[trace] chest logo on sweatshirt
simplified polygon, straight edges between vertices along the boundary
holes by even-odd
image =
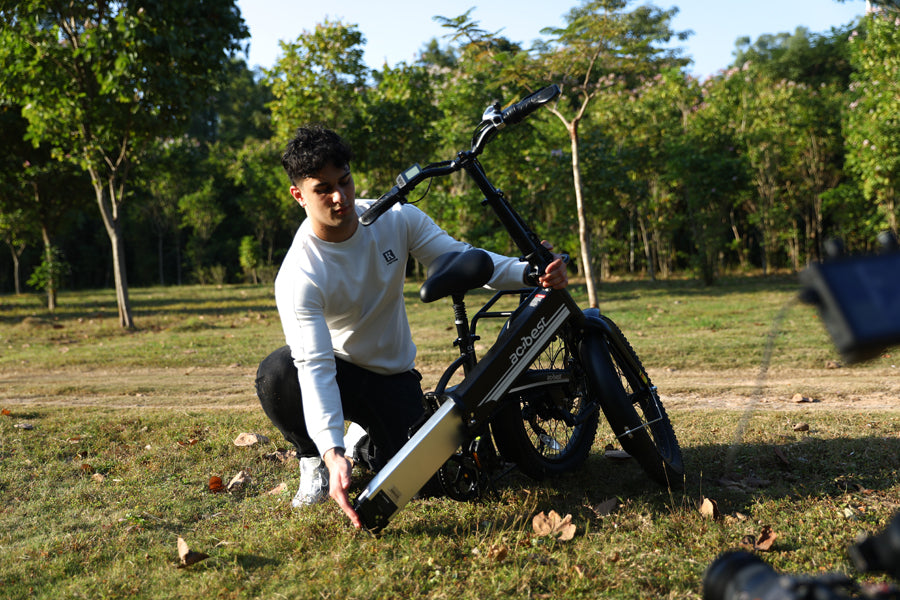
[[[398,261],[397,257],[392,250],[388,250],[384,252],[383,251],[382,255],[386,262],[386,264],[391,264]]]

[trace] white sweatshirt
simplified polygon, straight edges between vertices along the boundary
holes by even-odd
[[[442,253],[470,249],[470,245],[456,240],[441,229],[418,208],[408,205],[396,205],[369,227],[359,226],[349,240],[337,243],[323,241],[312,232],[309,219],[302,223],[282,264],[275,282],[275,297],[286,340],[298,371],[307,429],[321,455],[331,448],[343,446],[344,420],[336,376],[335,357],[380,374],[396,374],[413,369],[416,351],[405,310],[403,295],[407,254],[427,266]],[[527,264],[516,259],[491,253],[496,268],[488,286],[496,290],[522,287]],[[356,200],[357,214],[362,214],[373,200]]]

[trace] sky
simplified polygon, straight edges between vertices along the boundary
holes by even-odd
[[[238,0],[238,5],[251,33],[248,61],[249,66],[272,67],[281,53],[278,41],[295,41],[303,32],[328,19],[356,25],[366,39],[364,60],[373,70],[403,62],[412,63],[425,44],[435,36],[445,46],[449,41],[441,38],[448,32],[432,19],[436,15],[455,17],[474,7],[471,17],[479,22],[482,29],[500,34],[527,47],[540,36],[541,28],[564,26],[564,14],[581,1],[536,0],[331,0]],[[723,70],[732,60],[736,40],[744,35],[756,40],[761,34],[793,33],[797,26],[804,26],[814,33],[826,33],[833,27],[846,25],[865,12],[865,0],[846,0],[843,4],[833,0],[652,0],[653,5],[666,9],[676,6],[680,9],[671,26],[674,31],[690,30],[694,32],[686,42],[678,43],[684,50],[683,55],[694,59],[689,71],[701,79]],[[630,8],[639,6],[643,1],[629,3]]]

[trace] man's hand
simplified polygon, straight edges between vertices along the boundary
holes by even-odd
[[[562,255],[555,255],[556,259],[548,265],[543,275],[539,276],[538,281],[543,288],[563,289],[568,285],[567,268],[566,264],[563,260]],[[542,241],[542,245],[549,250],[553,250],[553,245],[546,241]]]
[[[355,528],[361,528],[362,524],[360,518],[353,508],[349,500],[348,491],[351,482],[352,464],[345,456],[342,448],[334,447],[325,452],[323,459],[329,471],[329,495],[334,499],[351,521]]]

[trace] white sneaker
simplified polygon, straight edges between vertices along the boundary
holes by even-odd
[[[365,429],[361,426],[351,421],[344,436],[344,442],[345,454],[351,461],[354,465],[359,463],[358,449],[368,441],[368,435]]]
[[[329,472],[321,457],[301,457],[299,461],[300,465],[300,483],[299,488],[292,501],[292,506],[296,508],[321,503],[328,499],[329,491]]]

